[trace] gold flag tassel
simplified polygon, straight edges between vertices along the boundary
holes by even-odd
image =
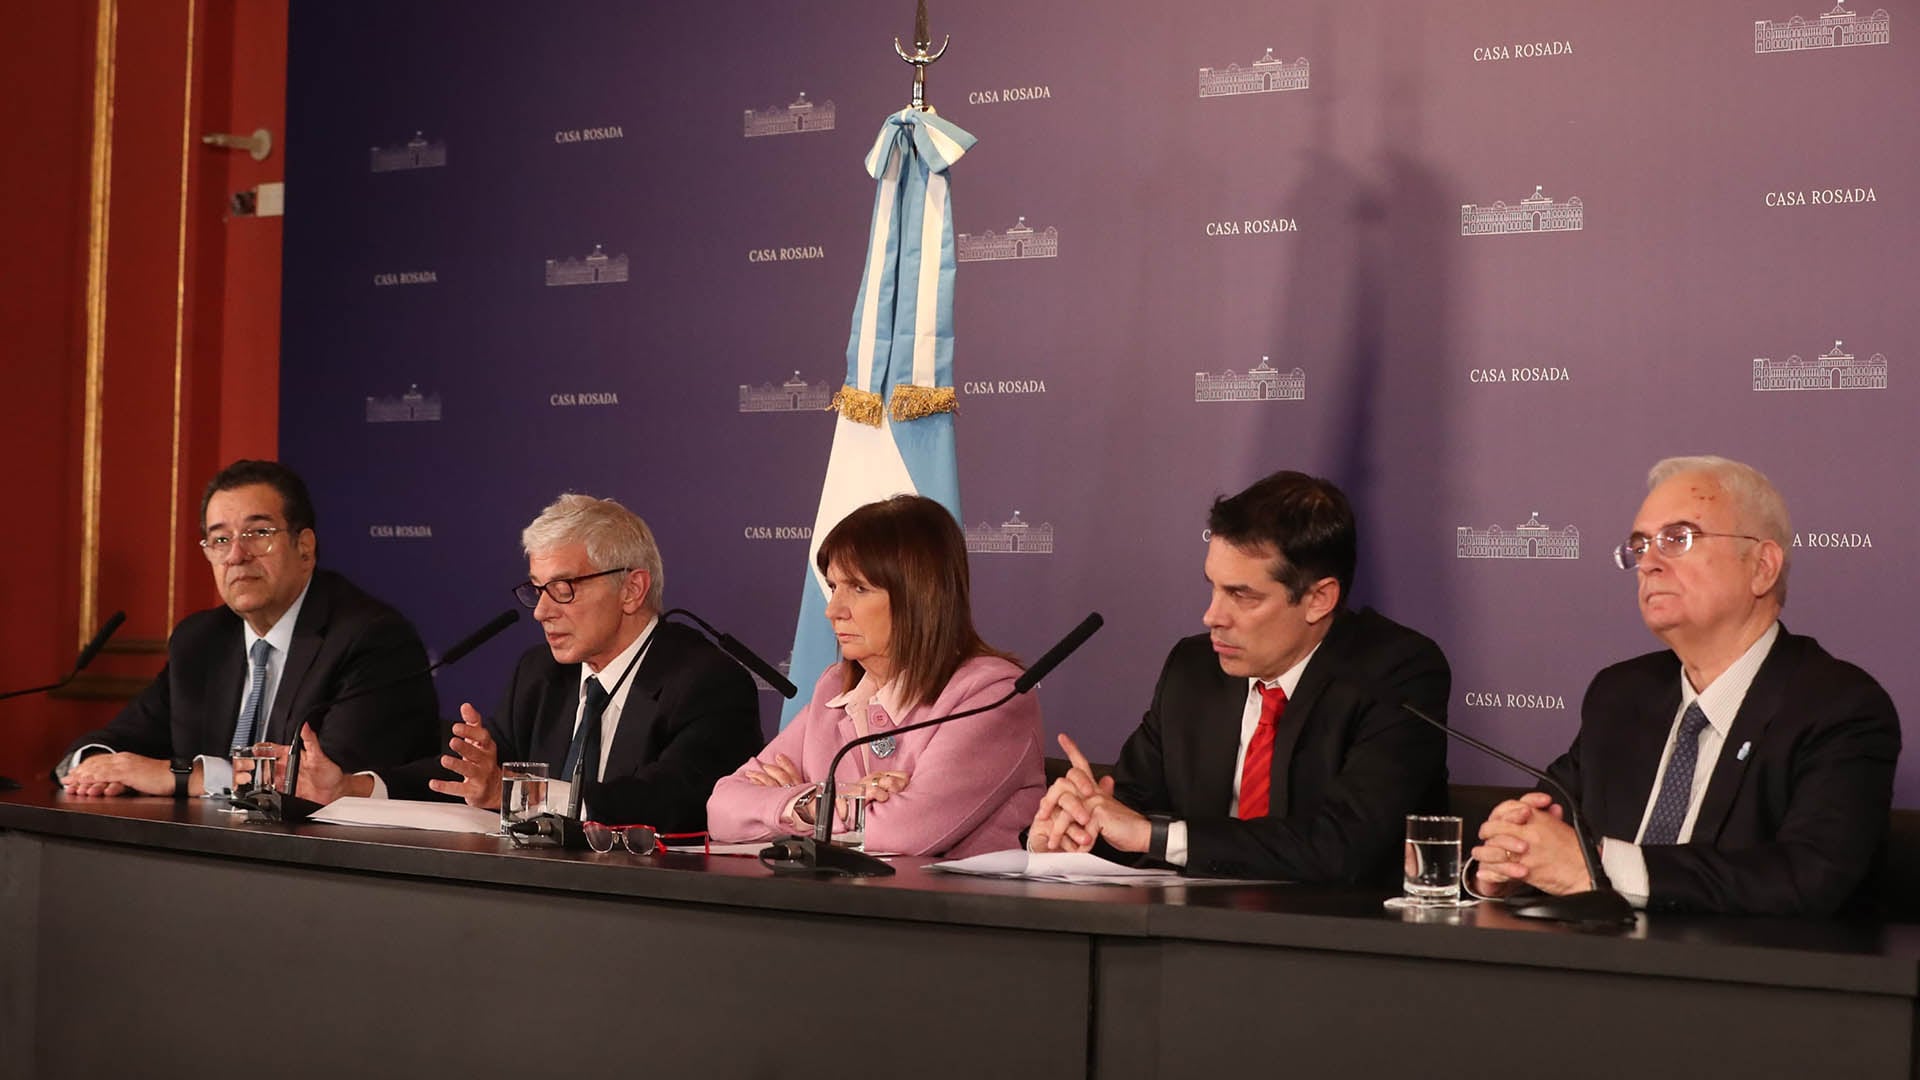
[[[849,384],[837,391],[828,407],[828,411],[836,411],[851,421],[874,427],[880,427],[884,413],[884,402],[879,394],[861,390]]]
[[[891,406],[891,417],[896,422],[904,422],[918,419],[940,413],[956,412],[956,397],[953,387],[928,387],[911,384],[901,384],[894,387]]]

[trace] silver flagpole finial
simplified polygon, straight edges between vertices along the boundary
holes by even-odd
[[[931,42],[925,0],[917,0],[914,40],[915,50],[910,54],[901,45],[899,39],[895,37],[895,49],[900,58],[914,67],[914,84],[910,108],[917,111],[934,112],[926,100],[925,89],[926,67],[940,59],[944,53],[950,40],[950,35],[944,35],[938,50],[928,52]]]

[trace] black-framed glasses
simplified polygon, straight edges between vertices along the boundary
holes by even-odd
[[[651,826],[641,824],[616,826],[589,821],[582,823],[582,830],[589,847],[597,853],[609,853],[618,845],[633,855],[648,855],[679,841],[690,847],[692,841],[699,841],[702,853],[711,852],[707,832],[675,833],[663,833]]]
[[[1613,550],[1615,565],[1624,570],[1634,570],[1650,548],[1657,549],[1664,558],[1678,558],[1687,553],[1697,538],[1732,538],[1760,542],[1761,538],[1745,534],[1716,533],[1703,530],[1689,523],[1682,522],[1666,526],[1651,535],[1635,532]]]
[[[528,609],[536,608],[542,593],[561,605],[571,603],[577,596],[577,584],[596,578],[629,572],[630,568],[623,567],[567,578],[557,578],[540,585],[527,581],[516,585],[512,591],[517,600]]]
[[[265,556],[272,551],[277,535],[288,530],[277,527],[262,527],[242,531],[234,535],[218,534],[201,539],[199,545],[208,559],[214,562],[221,561],[236,546],[247,555],[255,557]]]

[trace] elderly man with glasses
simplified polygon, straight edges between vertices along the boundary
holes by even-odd
[[[323,802],[343,796],[426,798],[435,793],[489,809],[500,805],[503,762],[540,762],[549,765],[548,807],[557,810],[579,804],[581,818],[612,825],[642,824],[674,834],[704,830],[706,800],[716,782],[762,746],[756,690],[749,675],[695,630],[662,622],[663,565],[651,531],[642,519],[613,500],[568,493],[546,508],[522,533],[529,577],[511,590],[539,623],[546,641],[521,656],[498,712],[484,720],[472,704],[463,704],[445,754],[361,775],[349,775],[309,740],[301,761],[300,793]],[[584,789],[576,800],[568,782],[580,762]]]
[[[1784,501],[1765,476],[1749,466],[1714,456],[1662,460],[1649,473],[1650,491],[1614,561],[1635,576],[1642,620],[1668,649],[1616,664],[1597,674],[1584,698],[1580,730],[1571,748],[1548,769],[1578,801],[1604,876],[1635,905],[1649,909],[1772,915],[1825,915],[1859,906],[1885,840],[1901,731],[1892,701],[1871,676],[1781,625],[1792,535]],[[1525,886],[1560,895],[1592,889],[1574,831],[1550,796],[1537,791],[1498,806],[1481,829],[1469,873],[1478,891],[1497,896]]]
[[[230,752],[263,741],[287,742],[309,722],[329,755],[349,768],[367,769],[399,764],[430,751],[438,736],[437,703],[420,637],[408,621],[337,574],[316,568],[315,512],[305,485],[296,472],[277,462],[240,460],[211,479],[203,494],[201,546],[224,605],[192,614],[178,624],[169,640],[166,667],[104,728],[79,737],[53,772],[74,795],[219,795],[231,786]]]

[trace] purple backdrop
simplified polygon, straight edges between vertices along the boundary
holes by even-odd
[[[1091,608],[1109,627],[1043,690],[1047,721],[1109,759],[1138,718],[1168,645],[1200,625],[1206,504],[1280,466],[1330,474],[1353,495],[1363,526],[1358,598],[1437,638],[1454,664],[1454,723],[1544,762],[1570,740],[1584,684],[1601,665],[1654,647],[1608,554],[1638,505],[1648,464],[1667,453],[1720,452],[1763,467],[1786,493],[1798,532],[1787,622],[1877,675],[1911,716],[1920,716],[1920,673],[1907,660],[1916,510],[1893,497],[1914,477],[1917,310],[1912,295],[1920,62],[1883,9],[1824,10],[1822,0],[1530,5],[1359,3],[935,0],[932,24],[954,44],[929,78],[933,104],[981,140],[954,172],[960,468],[979,623],[992,641],[1031,658]],[[322,559],[404,608],[439,647],[503,606],[525,571],[517,530],[563,488],[618,497],[650,520],[666,557],[668,596],[783,660],[832,427],[823,399],[838,384],[873,192],[860,162],[885,115],[905,105],[911,76],[890,50],[911,28],[912,4],[539,5],[295,0],[291,39],[282,419],[283,456],[307,475],[321,510]],[[537,640],[525,626],[445,677],[443,695],[494,706],[513,653]],[[1455,753],[1456,780],[1514,783],[1503,768]],[[1898,802],[1920,806],[1920,765],[1902,762]]]

